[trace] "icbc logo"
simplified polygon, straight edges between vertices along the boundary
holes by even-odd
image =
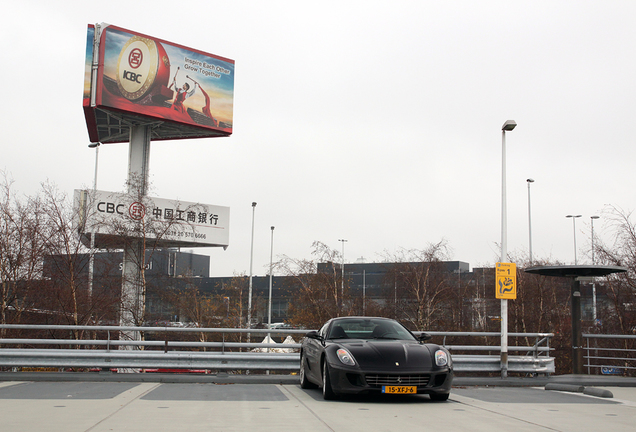
[[[141,84],[140,78],[142,78],[142,74],[136,74],[136,73],[125,70],[123,72],[123,78],[127,80]]]
[[[140,48],[135,48],[130,51],[128,58],[128,62],[130,67],[134,69],[136,69],[142,64],[143,58],[143,53]]]
[[[144,218],[146,211],[145,207],[142,203],[136,202],[135,202],[130,205],[129,209],[129,213],[130,217],[134,220],[140,220]]]
[[[99,212],[112,214],[116,213],[121,215],[123,214],[122,209],[125,206],[122,204],[118,204],[110,202],[99,202],[97,206],[97,209]]]

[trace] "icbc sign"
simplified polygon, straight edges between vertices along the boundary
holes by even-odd
[[[143,204],[138,202],[135,202],[130,205],[129,209],[129,213],[130,217],[134,220],[142,220],[144,217],[146,213],[146,209],[144,205]]]
[[[156,81],[162,85],[167,85],[170,63],[163,47],[160,43],[150,39],[139,36],[133,36],[127,42],[122,49],[119,56],[117,67],[117,75],[116,79],[119,90],[124,97],[132,101],[137,101],[148,95]]]
[[[95,190],[75,190],[74,202],[76,218],[74,222],[82,234],[95,233],[96,247],[120,247],[130,238],[146,238],[156,242],[158,247],[227,247],[229,243],[229,224],[230,214],[229,207],[167,199],[145,196],[143,201],[128,194]],[[88,245],[91,239],[87,236],[82,236],[82,241]]]
[[[133,49],[132,49],[129,55],[128,60],[129,66],[134,69],[136,69],[142,64],[143,58],[143,53],[139,48],[135,48]]]
[[[123,215],[123,210],[124,206],[125,205],[111,202],[100,201],[102,202],[98,202],[97,206],[97,210],[102,213],[117,214]]]

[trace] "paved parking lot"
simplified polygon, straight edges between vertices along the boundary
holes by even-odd
[[[249,384],[104,382],[0,381],[0,430],[4,432],[45,431],[247,431],[416,431],[431,427],[436,430],[457,431],[483,431],[504,430],[527,431],[571,431],[594,430],[633,431],[636,414],[636,387],[604,387],[613,393],[614,398],[600,398],[577,393],[545,390],[541,387],[461,386],[454,389],[448,402],[432,402],[426,395],[358,397],[329,402],[322,400],[320,390],[303,390],[296,384]]]

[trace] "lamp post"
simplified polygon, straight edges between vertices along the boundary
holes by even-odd
[[[256,202],[252,202],[252,218],[251,241],[250,258],[249,279],[248,300],[247,323],[247,329],[251,328],[251,321],[252,299],[252,279],[253,257],[254,233],[254,221]],[[249,332],[247,336],[248,340],[248,344],[250,341],[250,336]]]
[[[90,249],[89,264],[88,287],[88,295],[89,301],[93,302],[92,301],[93,282],[95,246],[95,233],[91,231]],[[98,166],[99,152],[100,142],[95,142],[88,145],[89,148],[95,148],[95,167],[93,187],[93,195],[92,199],[95,199],[95,196],[97,184]]]
[[[595,215],[591,217],[591,237],[592,259],[592,265],[595,266],[595,260],[594,237],[594,220],[600,217]],[[596,292],[595,281],[592,282],[593,300],[593,322],[595,326],[597,323],[597,299]]]
[[[275,227],[271,225],[271,230],[270,263],[269,285],[268,320],[268,328],[272,329],[271,328],[272,306],[272,297],[273,275],[273,249],[274,231]]]
[[[341,292],[341,304],[343,308],[344,306],[344,280],[345,276],[344,269],[345,256],[344,251],[345,243],[348,241],[345,239],[339,239],[338,241],[342,242],[342,267]]]
[[[579,218],[583,216],[579,214],[580,215],[567,215],[566,218],[572,218],[573,224],[573,228],[574,248],[574,265],[577,265],[577,259],[576,240],[576,227],[575,222],[576,218]]]
[[[530,186],[534,181],[534,179],[529,178],[525,181],[527,181],[528,191],[528,213],[529,235],[529,257],[530,265],[532,266],[533,261],[532,244],[532,235],[531,212],[531,201]]]
[[[501,228],[501,253],[500,262],[507,262],[507,211],[506,188],[506,131],[512,131],[517,125],[514,120],[507,120],[502,127],[502,205]],[[507,329],[508,323],[508,306],[507,299],[501,299],[501,364],[501,377],[506,379],[508,372],[508,333]]]
[[[366,270],[363,270],[363,297],[362,312],[363,316],[366,316]]]

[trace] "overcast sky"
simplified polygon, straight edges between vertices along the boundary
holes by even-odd
[[[150,160],[152,196],[231,207],[230,248],[195,250],[211,257],[211,277],[249,272],[252,205],[255,200],[254,275],[265,275],[270,259],[270,226],[275,225],[274,254],[309,259],[313,241],[320,241],[339,251],[345,238],[345,260],[352,263],[363,256],[369,263],[401,249],[421,249],[444,238],[452,250],[452,259],[470,263],[471,268],[498,262],[501,227],[501,125],[510,118],[519,124],[507,137],[508,251],[519,254],[528,253],[528,192],[526,179],[531,177],[533,256],[573,263],[573,225],[567,214],[582,214],[576,226],[579,263],[589,262],[590,215],[602,215],[607,205],[635,209],[636,34],[636,1],[600,1],[296,1],[25,1],[6,4],[0,17],[3,95],[0,169],[12,174],[17,191],[32,195],[46,179],[71,196],[75,188],[92,187],[95,160],[82,110],[86,25],[104,22],[235,60],[233,136],[226,138],[152,142]],[[98,189],[122,192],[127,172],[128,144],[108,144],[100,148]],[[594,231],[609,242],[611,231],[604,217],[595,222]]]

